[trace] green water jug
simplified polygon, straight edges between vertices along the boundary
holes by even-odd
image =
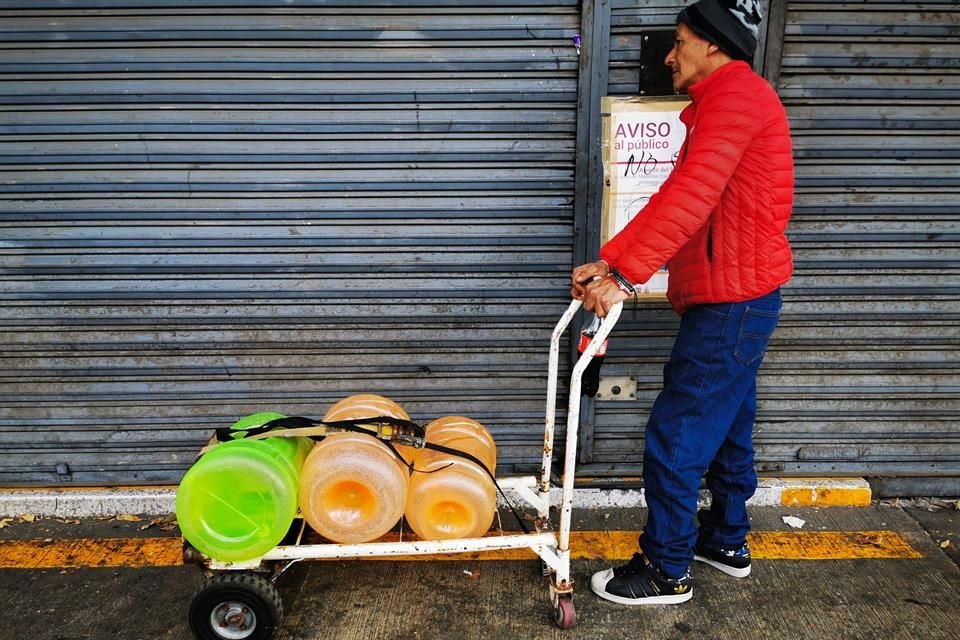
[[[307,437],[282,438],[276,437],[264,440],[272,446],[278,447],[283,455],[290,454],[291,442],[296,443],[296,450],[294,453],[294,465],[297,470],[301,469],[304,461],[314,446],[314,441]],[[261,412],[246,416],[233,424],[230,429],[237,431],[258,428],[274,420],[286,418],[286,415],[273,412]],[[279,430],[284,427],[275,427]]]
[[[184,538],[196,549],[216,560],[227,562],[242,562],[259,557],[277,545],[288,531],[297,512],[299,476],[300,470],[313,442],[306,438],[272,437],[261,440],[238,439],[219,444],[198,460],[185,475],[180,484],[176,499],[176,516]],[[233,425],[234,429],[252,428],[285,416],[273,413],[262,413],[248,416]]]

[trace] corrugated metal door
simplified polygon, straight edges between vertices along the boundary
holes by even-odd
[[[958,196],[960,192],[960,6],[955,2],[787,2],[781,66],[775,80],[790,117],[797,163],[796,205],[790,231],[798,268],[789,292],[790,317],[778,336],[778,348],[765,371],[766,419],[761,428],[766,458],[783,462],[788,470],[908,476],[960,476],[960,245]]]
[[[900,2],[841,3],[823,2],[771,3],[766,71],[786,104],[793,129],[797,172],[796,206],[789,233],[795,251],[796,275],[785,291],[784,316],[758,380],[759,408],[756,436],[759,469],[781,473],[928,476],[960,476],[960,232],[960,135],[960,6],[955,2],[912,3]],[[635,323],[625,323],[611,339],[606,375],[632,375],[639,381],[636,401],[597,402],[592,446],[581,472],[596,475],[636,475],[640,470],[642,427],[659,386],[677,320],[665,306],[641,308]],[[611,10],[609,94],[636,95],[641,30],[671,26],[681,3],[617,0]]]
[[[270,410],[316,416],[349,392],[375,392],[391,396],[422,422],[450,413],[467,414],[490,426],[498,441],[502,470],[537,465],[541,451],[547,344],[551,327],[566,304],[572,246],[578,56],[570,41],[579,28],[580,10],[576,0],[433,2],[391,2],[35,2],[8,3],[0,16],[0,162],[0,286],[2,341],[0,356],[0,483],[149,483],[177,481],[210,431],[252,411]]]

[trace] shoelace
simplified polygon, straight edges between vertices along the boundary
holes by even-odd
[[[635,553],[631,559],[627,564],[620,567],[615,567],[614,570],[616,575],[621,576],[629,574],[634,574],[638,575],[644,572],[647,564],[641,553]]]

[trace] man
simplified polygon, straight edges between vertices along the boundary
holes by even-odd
[[[649,516],[639,543],[641,551],[626,565],[594,574],[591,587],[600,597],[626,605],[679,603],[692,598],[691,561],[703,561],[737,578],[750,574],[746,501],[756,490],[752,438],[756,404],[756,374],[781,312],[780,288],[792,274],[792,255],[784,233],[792,210],[793,168],[790,134],[785,112],[773,89],[750,66],[761,19],[756,0],[700,0],[679,13],[674,46],[665,61],[672,71],[674,90],[687,92],[693,102],[680,114],[688,133],[674,170],[645,208],[599,251],[601,260],[574,268],[572,295],[601,317],[616,303],[628,298],[633,284],[646,281],[666,262],[670,272],[668,298],[682,320],[664,375],[664,387],[653,406],[646,431],[643,472]],[[712,494],[712,508],[697,513],[698,488],[703,475]]]

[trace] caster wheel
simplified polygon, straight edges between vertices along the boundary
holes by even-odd
[[[568,598],[561,598],[558,602],[557,606],[554,610],[554,622],[557,627],[561,629],[568,629],[574,626],[576,622],[576,613],[573,601]]]
[[[273,640],[277,635],[282,617],[282,603],[276,587],[268,580],[258,575],[247,573],[222,573],[208,580],[195,593],[189,609],[189,624],[196,640]]]

